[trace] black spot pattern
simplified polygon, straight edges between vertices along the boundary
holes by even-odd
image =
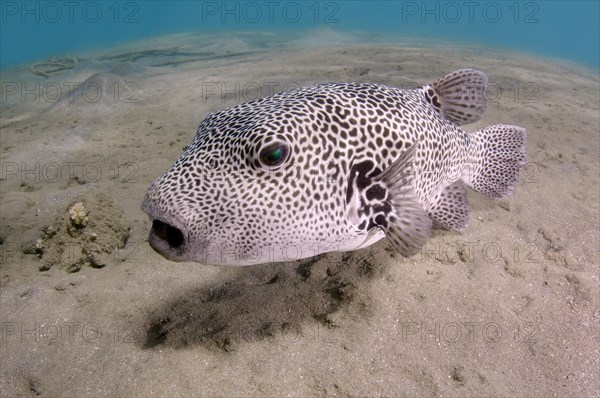
[[[518,182],[520,171],[526,163],[526,154],[525,149],[526,131],[522,127],[503,125],[494,125],[472,133],[469,148],[469,158],[463,178],[467,184],[482,193],[491,197],[501,198],[512,194]]]

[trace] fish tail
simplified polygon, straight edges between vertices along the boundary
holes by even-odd
[[[501,198],[511,195],[519,180],[519,175],[526,162],[526,130],[521,127],[509,125],[493,125],[468,134],[469,138],[468,151],[468,160],[463,170],[462,180],[469,186],[479,192],[491,197]]]

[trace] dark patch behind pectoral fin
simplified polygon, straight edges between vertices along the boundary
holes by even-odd
[[[409,256],[415,254],[430,236],[432,223],[428,214],[421,206],[414,188],[415,181],[414,166],[414,157],[418,143],[415,143],[392,164],[375,179],[383,182],[386,187],[391,194],[392,204],[392,211],[387,214],[385,221],[382,225],[378,225],[384,232],[397,251],[404,256]]]

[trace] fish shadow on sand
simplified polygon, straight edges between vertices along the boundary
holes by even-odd
[[[244,267],[233,277],[228,280],[182,292],[174,299],[152,312],[145,321],[145,335],[139,335],[139,345],[146,349],[158,347],[182,348],[197,345],[231,351],[241,344],[271,339],[285,339],[290,342],[298,342],[314,336],[302,327],[311,320],[320,322],[324,329],[334,329],[338,324],[340,317],[367,316],[371,307],[368,295],[361,291],[368,286],[367,281],[382,271],[383,266],[373,261],[369,250],[349,253],[330,253],[292,263],[281,263]]]

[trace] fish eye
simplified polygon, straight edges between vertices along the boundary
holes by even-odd
[[[286,143],[280,142],[275,142],[269,144],[260,150],[259,157],[259,162],[264,166],[269,168],[273,168],[282,165],[286,161],[289,156],[290,151],[289,147]]]

